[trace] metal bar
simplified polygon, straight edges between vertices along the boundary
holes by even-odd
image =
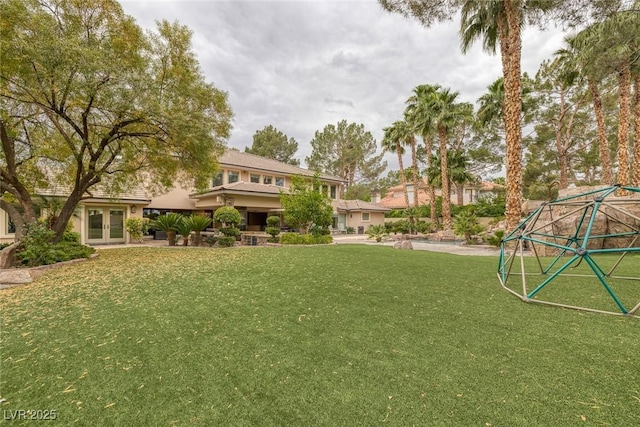
[[[526,296],[530,299],[555,278],[573,263],[580,255],[575,255],[566,263],[539,285],[530,293]]]
[[[629,251],[624,251],[619,258],[614,264],[611,268],[607,275],[611,275],[621,262],[628,252]],[[636,236],[629,246],[628,245],[627,249],[633,247],[635,243],[638,239],[640,235]]]
[[[594,272],[602,284],[613,299],[621,311],[625,314],[628,313],[626,309],[613,291],[603,278],[599,271],[599,267],[595,269],[595,263],[587,253],[584,258],[591,267]]]
[[[589,239],[590,234],[592,229],[595,222],[596,216],[600,206],[601,202],[597,201],[595,201],[593,206],[592,209],[591,217],[588,224],[587,229],[583,238],[583,241],[581,247],[585,249],[586,249],[586,245]]]

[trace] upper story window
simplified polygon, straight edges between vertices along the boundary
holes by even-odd
[[[253,183],[260,183],[260,175],[258,174],[252,174],[254,173],[250,174],[250,182]]]
[[[271,176],[263,176],[263,184],[272,184],[273,180],[273,177]]]
[[[228,183],[230,184],[239,181],[239,172],[237,171],[228,171]]]
[[[219,171],[215,177],[214,177],[212,182],[214,187],[222,185],[223,179],[223,173],[221,170],[220,173]]]
[[[333,185],[331,185],[330,188],[330,198],[335,199],[337,198],[337,186]]]
[[[276,177],[275,180],[275,185],[277,186],[284,187],[285,180],[284,177]]]

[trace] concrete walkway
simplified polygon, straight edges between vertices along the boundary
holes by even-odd
[[[451,244],[417,242],[412,240],[412,245],[415,250],[423,250],[435,252],[441,252],[460,255],[475,256],[499,256],[500,252],[500,248],[489,246],[484,246],[480,245],[476,246],[457,245]],[[337,235],[333,237],[336,244],[363,244],[376,245],[393,246],[396,240],[388,240],[378,243],[371,239],[367,239],[368,235]]]

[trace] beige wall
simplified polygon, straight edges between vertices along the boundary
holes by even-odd
[[[180,186],[176,186],[165,194],[153,197],[150,204],[144,207],[150,208],[161,209],[190,210],[195,209],[195,202],[193,199],[189,199],[189,195],[195,191],[191,189],[186,189]]]
[[[364,226],[365,233],[370,225],[384,224],[384,212],[369,212],[369,220],[363,219],[363,212],[350,212],[346,214],[346,227],[352,227],[357,231],[358,226]],[[365,216],[368,213],[364,212]]]

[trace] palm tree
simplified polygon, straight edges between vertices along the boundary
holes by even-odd
[[[210,217],[203,215],[191,215],[193,216],[186,217],[184,221],[188,226],[194,233],[193,242],[193,246],[199,246],[201,239],[201,232],[207,228],[212,223],[212,219]]]
[[[419,85],[413,89],[413,95],[407,99],[406,104],[405,115],[416,133],[422,136],[426,155],[426,169],[429,170],[431,166],[432,150],[432,138],[435,132],[435,128],[430,104],[435,93],[442,88],[438,85]],[[426,181],[426,189],[430,205],[430,217],[432,222],[436,223],[437,219],[435,197],[435,191],[429,180]]]
[[[634,142],[633,165],[633,178],[632,185],[636,187],[640,187],[640,68],[640,64],[638,64],[635,70],[634,83],[634,96],[635,100],[634,115]]]
[[[519,223],[521,216],[522,186],[522,142],[521,109],[521,32],[523,24],[523,0],[509,0],[499,1],[468,1],[463,3],[460,30],[462,52],[466,53],[474,41],[481,38],[484,50],[494,54],[498,45],[500,49],[504,83],[504,96],[503,117],[505,128],[507,195],[506,206],[506,219],[508,227],[513,228]]]
[[[439,151],[441,176],[442,199],[443,197],[442,209],[443,227],[446,231],[451,229],[451,218],[450,185],[448,176],[447,149],[448,132],[456,125],[460,116],[460,110],[455,102],[459,92],[450,92],[450,89],[441,89],[434,94],[430,106],[433,113],[433,118],[437,132],[439,141]]]
[[[610,153],[610,148],[606,130],[605,121],[600,91],[596,82],[603,79],[602,67],[599,63],[600,56],[597,49],[594,49],[597,44],[597,24],[589,27],[578,34],[569,37],[565,37],[564,41],[566,46],[555,52],[555,56],[566,62],[571,61],[587,81],[587,86],[590,92],[595,116],[598,136],[598,149],[601,167],[601,183],[608,185],[613,185],[614,183]]]
[[[451,150],[447,153],[449,158],[448,161],[449,169],[448,174],[452,184],[456,187],[457,203],[461,207],[464,203],[464,185],[468,183],[476,180],[476,177],[468,171],[470,161],[464,151],[460,149],[455,150]]]
[[[400,177],[404,192],[405,203],[408,209],[410,207],[407,186],[406,177],[404,169],[402,156],[405,152],[404,145],[409,131],[407,123],[403,121],[396,121],[390,126],[383,129],[384,135],[382,142],[383,151],[388,152],[396,152],[398,159]]]

